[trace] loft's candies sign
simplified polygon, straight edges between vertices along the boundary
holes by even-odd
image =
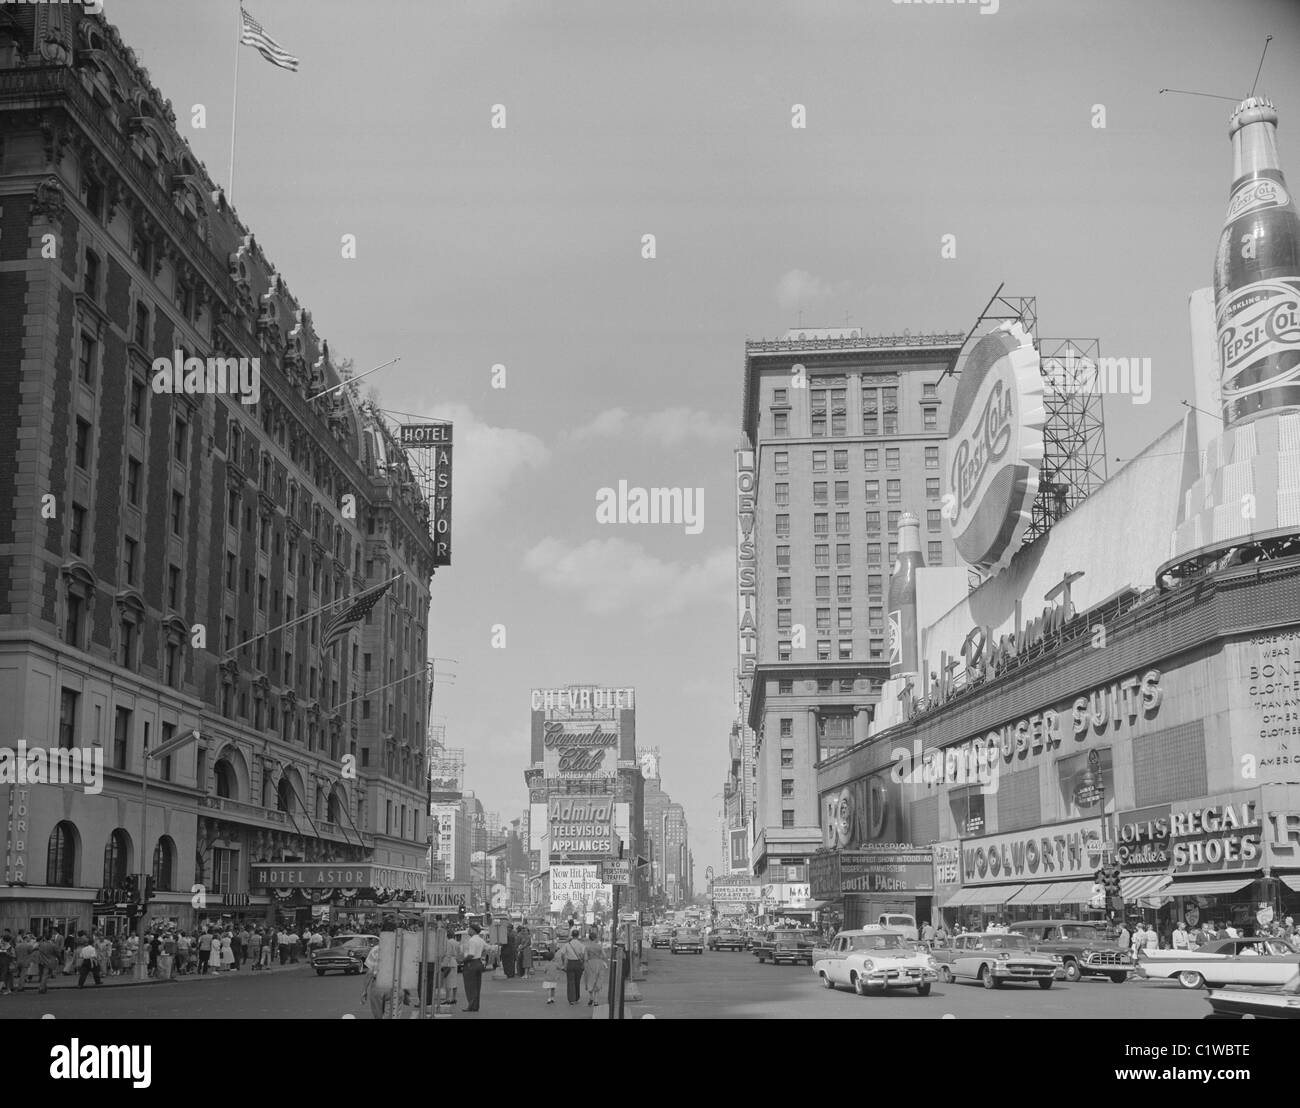
[[[1017,322],[1002,325],[980,338],[962,362],[949,430],[950,468],[948,512],[955,544],[964,561],[992,573],[1006,565],[1018,548],[1030,523],[1043,455],[1043,383],[1032,339]]]

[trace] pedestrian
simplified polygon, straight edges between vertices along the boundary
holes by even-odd
[[[10,930],[6,929],[0,936],[0,995],[4,995],[13,991],[13,974],[15,945]]]
[[[574,927],[569,938],[555,956],[560,960],[566,974],[567,996],[570,1006],[580,1002],[583,970],[586,951],[580,939],[580,930]]]
[[[518,973],[519,977],[528,977],[533,975],[532,962],[532,942],[530,930],[525,926],[521,926],[517,935],[517,951]]]
[[[290,928],[287,935],[288,956],[290,964],[297,964],[298,960],[298,951],[301,940],[296,928]]]
[[[1225,927],[1225,936],[1230,939],[1235,939],[1239,937],[1239,931],[1230,921]]]
[[[164,980],[171,980],[175,975],[175,962],[177,950],[177,941],[174,933],[169,931],[163,935],[158,963],[159,967],[159,977]]]
[[[207,975],[212,961],[212,953],[214,937],[210,929],[205,927],[198,940],[198,971],[200,975]]]
[[[383,1017],[386,997],[385,990],[379,985],[376,979],[380,954],[380,944],[375,944],[370,950],[364,963],[366,974],[362,997],[363,1004],[368,1004],[373,1018],[380,1021]]]
[[[947,945],[948,935],[946,927],[941,919],[934,932],[934,938],[936,946],[942,947]]]
[[[1189,949],[1189,939],[1185,921],[1179,920],[1175,930],[1172,935],[1171,940],[1172,949],[1186,951]]]
[[[273,961],[274,945],[274,929],[271,929],[262,934],[262,941],[261,968],[268,971]]]
[[[1132,935],[1127,926],[1121,922],[1117,937],[1117,948],[1122,952],[1129,952],[1132,942]]]
[[[32,933],[19,933],[18,940],[15,944],[14,961],[16,975],[14,992],[23,992],[26,986],[27,979],[36,956],[37,945]]]
[[[444,1001],[455,1007],[458,1000],[460,964],[463,957],[461,945],[453,933],[448,933],[441,965],[441,978]]]
[[[79,968],[78,981],[78,989],[84,988],[86,977],[93,974],[95,985],[99,987],[102,983],[98,952],[93,942],[86,936],[86,941],[78,951]]]
[[[607,984],[608,966],[603,945],[600,940],[598,931],[594,928],[590,930],[585,949],[583,979],[585,988],[588,994],[588,1005],[593,1006],[603,997]]]
[[[76,965],[78,958],[78,952],[81,945],[78,941],[78,937],[73,934],[72,929],[68,927],[67,934],[62,939],[63,961],[62,974],[68,976],[76,972]]]
[[[155,977],[158,975],[158,960],[161,953],[161,937],[158,932],[154,932],[149,935],[148,956],[148,976]]]
[[[1145,926],[1142,920],[1140,919],[1136,921],[1132,934],[1132,955],[1135,961],[1141,951],[1145,950]]]
[[[260,969],[263,940],[260,927],[249,932],[246,948],[246,952],[251,972],[256,972]]]
[[[1147,929],[1145,936],[1145,948],[1148,953],[1160,950],[1160,942],[1158,933],[1153,925]]]
[[[936,937],[936,929],[928,918],[922,926],[920,938],[929,946],[932,946]]]
[[[229,937],[233,959],[233,970],[238,971],[242,964],[244,957],[246,933],[243,929],[232,929]]]
[[[462,969],[466,991],[466,1004],[465,1012],[479,1012],[481,983],[484,956],[487,945],[481,937],[479,925],[470,923],[468,935],[461,944],[463,960]]]
[[[231,932],[227,931],[222,936],[220,950],[220,963],[223,971],[230,972],[236,970],[236,963],[233,946],[234,939]]]
[[[517,942],[515,930],[513,924],[507,924],[505,939],[501,946],[499,957],[501,965],[507,978],[513,978],[516,972]]]
[[[177,963],[178,977],[190,973],[191,941],[188,932],[181,930],[177,939]]]
[[[561,956],[557,953],[547,962],[543,974],[543,987],[547,997],[546,1004],[555,1004],[555,993],[562,973]]]

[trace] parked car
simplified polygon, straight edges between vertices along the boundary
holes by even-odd
[[[651,944],[652,948],[669,948],[673,933],[675,929],[668,925],[660,924],[653,927],[651,933]]]
[[[738,950],[743,951],[746,947],[746,942],[743,933],[736,928],[721,926],[713,930],[708,937],[708,948],[715,951],[724,950]]]
[[[553,958],[560,945],[556,938],[554,929],[544,925],[531,925],[529,929],[534,959],[548,961]]]
[[[957,936],[950,971],[953,980],[968,979],[980,982],[987,989],[997,988],[1008,982],[1036,982],[1044,991],[1051,988],[1058,972],[1064,968],[1061,956],[1032,951],[1028,940],[1024,935],[1012,933],[976,933]]]
[[[1084,976],[1105,976],[1115,983],[1124,983],[1133,965],[1129,952],[1119,950],[1116,940],[1110,937],[1105,923],[1055,919],[1016,922],[1010,925],[1010,933],[1024,936],[1028,940],[1031,950],[1061,957],[1065,980],[1072,983]]]
[[[310,955],[311,966],[319,977],[331,970],[338,970],[347,975],[360,974],[364,967],[365,960],[370,951],[379,941],[378,936],[368,935],[345,934],[334,937],[328,946],[321,947]]]
[[[804,963],[813,966],[813,942],[808,932],[795,929],[777,929],[763,932],[752,950],[760,963],[770,962],[775,965],[786,961],[792,964]]]
[[[825,987],[832,990],[841,985],[851,986],[858,995],[866,995],[872,991],[886,992],[890,989],[915,988],[920,996],[927,996],[939,975],[929,955],[917,950],[901,932],[877,928],[841,931],[826,948],[819,951],[820,957],[814,964],[814,971]]]
[[[671,954],[686,953],[702,954],[704,949],[704,942],[701,932],[694,928],[683,927],[675,930],[670,941],[670,950]]]
[[[919,930],[914,916],[900,913],[885,913],[878,916],[877,923],[879,927],[890,929],[900,932],[906,938],[912,940],[919,940]]]
[[[1194,950],[1144,950],[1139,953],[1136,974],[1145,978],[1174,979],[1185,988],[1198,989],[1204,986],[1245,985],[1280,986],[1289,982],[1300,970],[1300,952],[1286,939],[1266,937],[1240,937],[1236,939],[1213,940]]]
[[[1264,987],[1243,986],[1221,989],[1211,989],[1207,997],[1212,1012],[1203,1018],[1210,1019],[1225,1019],[1246,1017],[1265,1018],[1300,1019],[1300,971],[1284,985]]]

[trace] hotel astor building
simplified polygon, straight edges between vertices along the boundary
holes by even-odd
[[[147,914],[187,925],[206,917],[308,913],[312,903],[362,899],[366,888],[275,889],[259,885],[255,864],[339,863],[376,897],[416,885],[426,854],[427,615],[434,558],[427,506],[401,452],[376,412],[358,402],[341,376],[311,318],[177,132],[174,112],[111,25],[74,5],[0,5],[0,605],[0,745],[102,749],[106,780],[99,795],[71,785],[0,783],[0,927],[125,925],[115,906],[129,874],[151,874],[156,892]],[[151,386],[152,362],[185,356],[259,359],[260,392],[250,404],[235,395],[157,393]],[[392,581],[363,620],[322,652],[322,625],[359,593]],[[145,751],[197,732],[197,738],[146,764]]]

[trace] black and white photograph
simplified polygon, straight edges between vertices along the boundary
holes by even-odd
[[[1270,0],[0,0],[0,1022],[20,1036],[19,1077],[193,1092],[194,1073],[162,1062],[203,1020],[317,1021],[273,1040],[305,1055],[471,1043],[479,1021],[874,1020],[862,1031],[891,1052],[921,1032],[935,1049],[986,1039],[968,1021],[1093,1021],[1076,1073],[1104,1085],[1243,1084],[1294,1072],[1274,1021],[1300,1016],[1300,327],[1300,3]],[[1062,1089],[1060,1061],[1034,1056],[1012,1072]],[[431,1032],[365,1031],[349,1021],[432,1021]],[[273,1051],[245,1074],[284,1077]]]

